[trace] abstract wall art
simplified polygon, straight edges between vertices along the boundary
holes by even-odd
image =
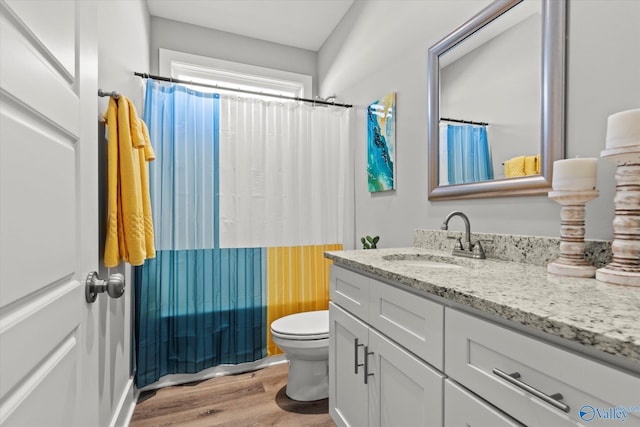
[[[395,139],[396,93],[391,93],[372,103],[367,107],[367,124],[368,128],[367,141],[367,162],[368,186],[369,192],[375,192],[393,190],[395,189],[395,175],[396,171],[395,162]]]

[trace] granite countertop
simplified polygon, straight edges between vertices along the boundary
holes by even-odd
[[[640,364],[640,288],[617,286],[590,279],[571,278],[549,274],[543,266],[487,259],[477,260],[460,257],[452,257],[450,253],[428,249],[412,247],[369,250],[332,251],[324,255],[339,265],[378,276],[382,279],[408,286],[419,292],[434,295],[538,330],[603,352],[622,357],[633,364]],[[399,254],[439,258],[444,257],[462,266],[462,268],[426,268],[384,258]]]

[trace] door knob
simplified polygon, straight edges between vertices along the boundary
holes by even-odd
[[[125,284],[125,280],[123,275],[119,273],[111,274],[107,280],[99,280],[97,272],[94,271],[88,274],[85,284],[85,297],[87,302],[91,303],[95,302],[98,293],[106,292],[111,298],[119,298],[124,294]]]

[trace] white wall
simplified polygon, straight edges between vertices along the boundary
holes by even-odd
[[[314,85],[312,93],[316,94],[316,53],[311,51],[224,32],[157,17],[151,17],[151,72],[155,74],[158,70],[158,49],[162,48],[240,63],[309,75],[313,77]]]
[[[368,234],[381,235],[380,247],[411,246],[415,228],[438,228],[446,214],[453,210],[462,210],[471,218],[472,231],[524,235],[559,236],[559,206],[545,196],[539,196],[432,202],[427,201],[428,164],[427,160],[426,55],[428,48],[487,5],[490,0],[434,0],[430,1],[392,0],[357,1],[321,49],[318,58],[319,94],[336,92],[339,98],[357,105],[355,117],[356,237]],[[567,157],[598,157],[603,149],[607,117],[615,112],[640,107],[640,57],[638,53],[640,2],[620,0],[602,0],[586,1],[570,0],[568,13],[567,104]],[[366,105],[393,90],[397,93],[396,147],[397,153],[397,191],[377,193],[368,193],[366,173]],[[612,240],[614,167],[602,158],[598,160],[600,197],[587,205],[586,238]],[[452,229],[463,229],[461,224],[452,224]]]
[[[145,0],[101,0],[99,10],[99,52],[98,87],[107,91],[115,90],[131,99],[141,115],[143,106],[143,81],[133,75],[134,71],[149,72],[150,20]],[[124,273],[127,281],[125,294],[119,299],[112,299],[103,294],[99,296],[96,304],[100,304],[99,347],[99,359],[100,426],[121,425],[126,418],[133,402],[131,372],[133,290],[130,267],[125,268],[121,265],[120,269],[111,269],[111,273],[119,271]],[[109,275],[102,262],[106,217],[106,182],[102,179],[100,191],[100,211],[103,215],[100,219],[101,268],[99,275],[104,279]],[[102,122],[99,127],[100,166],[100,176],[106,176],[106,141],[104,133],[105,128]],[[98,111],[102,114],[107,110],[108,98],[100,98]]]

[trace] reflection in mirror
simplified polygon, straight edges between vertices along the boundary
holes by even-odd
[[[496,18],[491,25],[475,33],[459,45],[440,56],[440,172],[439,185],[457,184],[537,174],[539,170],[535,164],[540,144],[541,68],[541,5],[539,1],[525,1]],[[526,169],[524,164],[527,156],[530,160]]]
[[[546,193],[550,187],[552,162],[562,157],[563,140],[564,44],[564,2],[554,0],[496,1],[429,50],[429,153],[430,157],[429,200],[533,194]]]

